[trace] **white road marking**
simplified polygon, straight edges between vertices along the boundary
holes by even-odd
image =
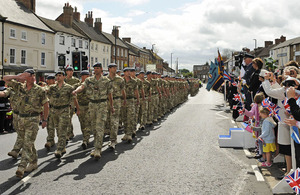
[[[246,149],[244,149],[244,154],[245,152],[246,156],[250,156],[248,157],[252,156],[250,152]]]
[[[235,124],[235,121],[233,120],[231,120],[232,124]]]
[[[224,111],[219,111],[221,112],[217,112],[216,115],[222,117],[223,119],[227,119],[229,118],[220,114],[220,113]]]
[[[258,168],[258,166],[256,165],[252,165],[252,168],[254,172],[257,179],[257,181],[265,181],[263,176]]]

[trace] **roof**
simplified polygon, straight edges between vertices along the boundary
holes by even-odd
[[[28,9],[21,3],[18,2],[14,0],[6,0],[4,1],[0,1],[0,12],[2,16],[3,17],[7,17],[7,22],[9,22],[37,29],[45,31],[52,32],[53,34],[53,31],[48,27],[32,12]]]
[[[142,52],[146,54],[149,54],[147,51],[137,46],[132,43],[125,41],[124,42],[130,50],[132,52],[136,54],[137,55],[139,55],[139,52]]]
[[[115,44],[115,36],[111,34],[104,32],[101,33],[112,43]],[[116,41],[117,46],[119,46],[123,47],[128,48],[123,41],[119,38],[117,38]]]
[[[94,28],[89,26],[87,23],[80,21],[73,20],[73,24],[74,24],[84,33],[92,40],[108,44],[112,44],[111,43],[106,37],[101,34],[96,32]]]
[[[287,46],[295,44],[300,43],[300,37],[296,37],[298,38],[291,39],[283,42],[279,44],[275,47],[272,49],[278,49],[283,47],[287,47]]]
[[[276,46],[277,45],[270,45],[270,46],[263,48],[263,50],[256,56],[261,57],[269,57],[270,55],[270,50]]]
[[[39,16],[40,19],[50,28],[54,31],[57,32],[62,32],[70,34],[76,36],[80,37],[87,38],[86,36],[81,34],[74,29],[65,25],[58,21],[44,18]]]

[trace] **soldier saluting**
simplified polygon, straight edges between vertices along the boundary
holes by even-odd
[[[111,112],[114,113],[113,101],[112,96],[112,92],[113,90],[111,82],[107,77],[102,76],[103,67],[102,69],[102,63],[98,63],[93,66],[95,75],[90,77],[86,79],[84,83],[75,90],[73,91],[73,95],[77,94],[86,88],[86,92],[90,100],[89,107],[90,113],[91,127],[94,132],[94,142],[95,150],[91,154],[97,161],[101,156],[101,152],[103,141],[104,132],[105,124],[107,117],[107,98],[110,104]]]
[[[43,111],[42,128],[46,127],[49,108],[48,100],[46,96],[46,92],[39,86],[35,82],[35,73],[33,69],[26,69],[23,74],[17,75],[10,75],[4,76],[4,81],[8,82],[12,88],[18,92],[20,97],[23,101],[20,103],[19,124],[19,130],[24,132],[24,141],[22,154],[21,161],[16,172],[16,177],[22,178],[25,171],[30,172],[37,168],[37,162],[38,158],[37,156],[37,152],[34,145],[39,128],[40,114],[39,114],[43,106]],[[14,80],[20,80],[18,79],[27,81],[23,84]]]

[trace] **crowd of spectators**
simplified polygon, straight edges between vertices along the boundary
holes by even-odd
[[[300,127],[300,81],[297,79],[300,78],[300,73],[299,64],[295,61],[291,61],[286,64],[281,69],[269,70],[264,69],[264,62],[259,58],[254,58],[251,54],[246,54],[241,68],[240,75],[232,74],[232,81],[227,83],[227,99],[232,110],[232,115],[234,119],[241,118],[250,127],[250,131],[257,140],[256,157],[261,163],[261,167],[267,168],[272,166],[272,160],[279,154],[284,155],[286,167],[282,175],[277,179],[281,179],[291,171],[292,167],[292,158],[296,158],[296,166],[300,168],[300,143],[296,136],[291,136],[291,132],[297,132]],[[293,146],[295,149],[295,154],[291,152]]]

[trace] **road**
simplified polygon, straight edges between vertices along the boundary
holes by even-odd
[[[75,137],[67,146],[67,153],[61,160],[57,160],[54,156],[55,147],[48,153],[44,147],[46,137],[46,129],[40,129],[36,142],[39,158],[39,168],[21,180],[14,176],[19,160],[14,160],[7,156],[7,152],[11,149],[16,137],[16,133],[0,135],[1,146],[0,151],[0,194],[229,194],[273,194],[265,181],[258,181],[251,166],[257,164],[255,160],[246,158],[244,149],[218,148],[218,134],[228,134],[228,130],[236,125],[231,119],[230,113],[222,111],[223,96],[216,92],[208,92],[203,87],[195,97],[189,97],[189,100],[175,109],[162,120],[153,127],[137,132],[137,136],[131,144],[121,142],[122,133],[118,137],[119,143],[114,152],[107,148],[108,138],[104,138],[104,146],[101,159],[96,161],[88,156],[92,148],[91,144],[87,150],[81,150],[81,135],[77,116],[73,117]]]

